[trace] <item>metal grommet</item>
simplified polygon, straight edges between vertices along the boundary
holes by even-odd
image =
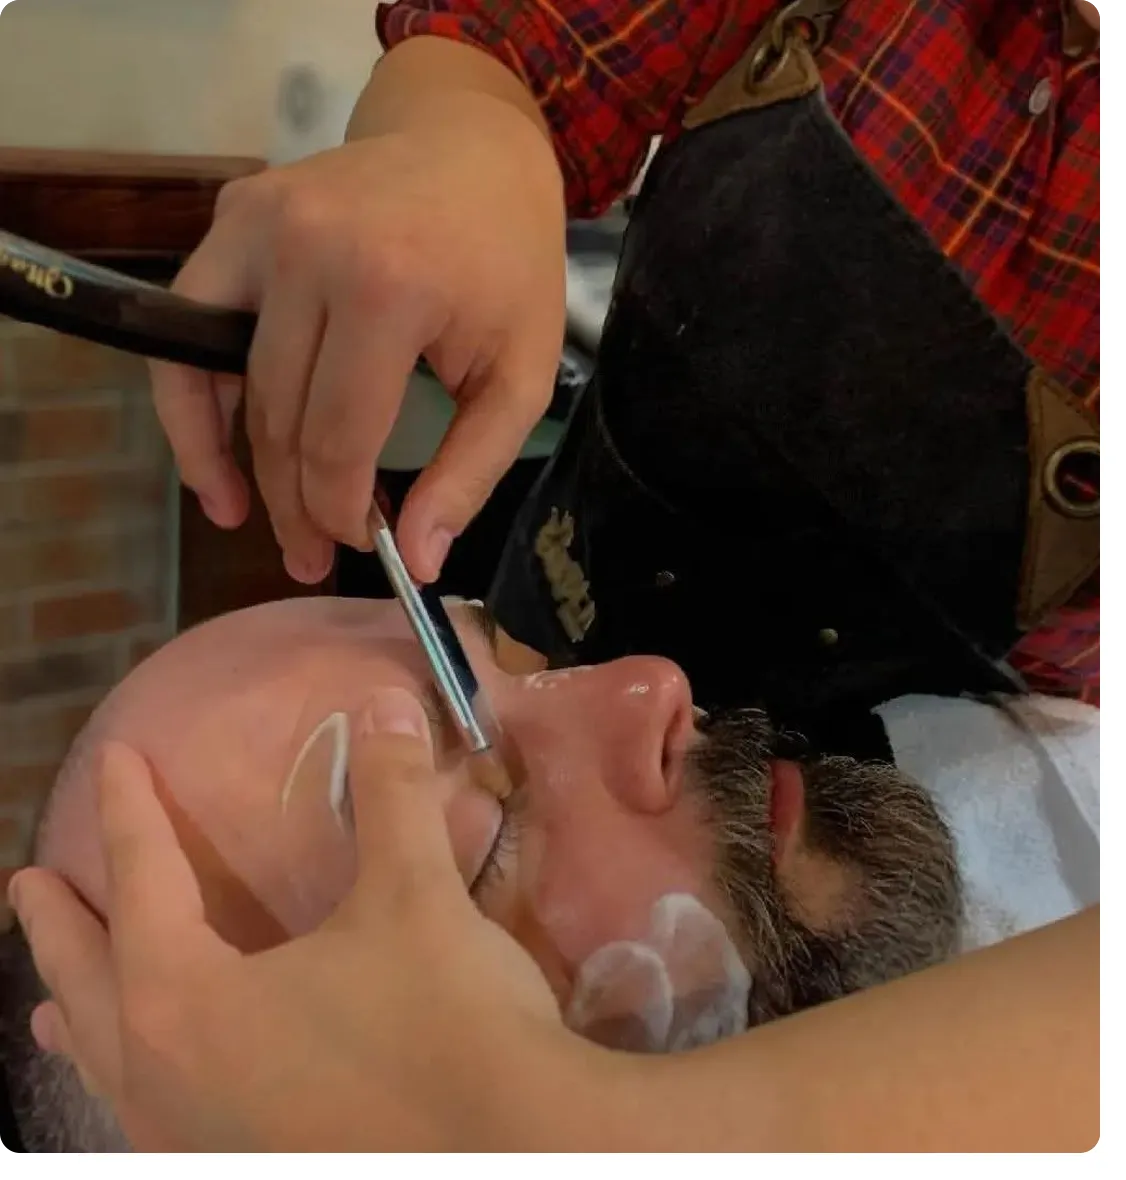
[[[676,575],[672,572],[668,570],[661,570],[655,575],[654,584],[657,588],[666,588],[674,584],[677,580]]]
[[[1028,104],[1029,113],[1034,117],[1039,117],[1048,109],[1054,99],[1053,85],[1050,78],[1046,77],[1039,80],[1031,92]]]
[[[826,647],[831,647],[836,645],[839,641],[840,637],[838,632],[833,628],[822,628],[818,634],[818,639],[821,644]]]
[[[1063,444],[1052,453],[1045,465],[1043,477],[1044,492],[1051,505],[1063,515],[1075,519],[1090,519],[1098,516],[1100,509],[1100,488],[1099,477],[1100,445],[1098,440],[1080,439]]]

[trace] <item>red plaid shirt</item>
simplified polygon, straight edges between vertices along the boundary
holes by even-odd
[[[1099,392],[1099,55],[1097,41],[1065,0],[848,0],[819,59],[830,104],[855,146],[1031,356],[1097,413]],[[737,61],[780,0],[400,0],[377,11],[378,33],[386,46],[426,33],[478,45],[512,68],[536,95],[553,134],[573,216],[596,215],[623,194],[638,173],[653,137],[675,135],[682,116]],[[1099,701],[1099,596],[1097,576],[1056,618],[1021,642],[1011,659],[1035,690]]]

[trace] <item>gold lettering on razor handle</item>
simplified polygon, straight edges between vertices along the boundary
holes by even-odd
[[[74,293],[74,281],[57,267],[47,267],[13,255],[0,247],[0,269],[6,270],[23,277],[28,284],[54,299],[62,300],[69,299]]]
[[[595,618],[596,608],[590,593],[590,586],[581,567],[569,552],[574,536],[574,521],[570,513],[566,512],[560,517],[558,509],[553,508],[549,519],[535,536],[534,551],[540,560],[553,597],[558,605],[557,615],[570,641],[575,644],[584,638]]]

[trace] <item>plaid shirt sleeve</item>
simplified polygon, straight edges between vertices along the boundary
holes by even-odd
[[[576,217],[595,217],[626,192],[646,159],[651,141],[674,125],[688,105],[702,97],[743,52],[747,25],[760,23],[778,4],[775,0],[556,0],[401,0],[378,7],[377,34],[387,49],[417,34],[440,36],[478,46],[518,74],[538,100],[553,135],[565,179],[569,212]]]

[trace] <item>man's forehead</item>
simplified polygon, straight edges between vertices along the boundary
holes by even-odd
[[[96,794],[101,749],[108,740],[125,742],[146,758],[156,779],[185,806],[208,817],[227,808],[221,805],[226,793],[244,814],[261,806],[264,777],[281,775],[287,747],[297,741],[296,728],[308,705],[309,686],[300,674],[301,646],[277,642],[286,632],[307,635],[322,612],[257,609],[206,623],[174,639],[132,671],[100,704],[66,758],[40,827],[38,860],[100,890]]]

